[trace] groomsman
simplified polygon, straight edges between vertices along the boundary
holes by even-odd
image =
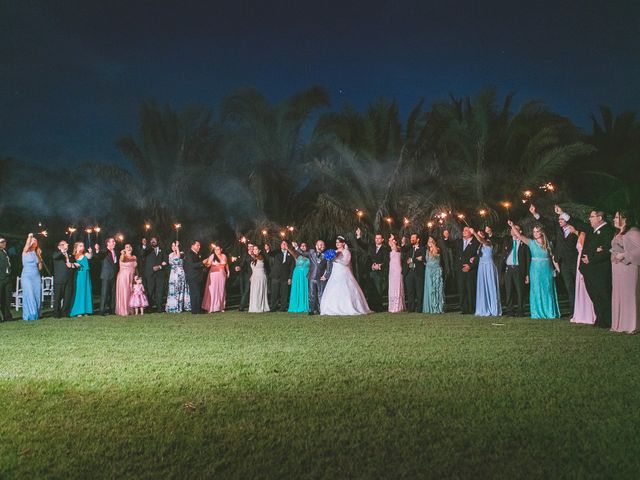
[[[476,295],[477,271],[479,243],[471,233],[469,227],[464,226],[461,238],[454,241],[449,238],[449,232],[446,230],[442,231],[446,246],[453,251],[454,263],[454,267],[457,283],[457,287],[460,299],[460,309],[463,314],[475,314]]]
[[[240,292],[240,298],[239,311],[247,311],[248,309],[250,292],[250,281],[252,270],[251,264],[252,260],[250,254],[253,250],[254,246],[251,242],[247,244],[247,249],[241,252],[239,263],[234,270],[239,274]]]
[[[503,274],[506,295],[505,308],[505,314],[510,315],[524,316],[524,310],[526,286],[529,284],[529,271],[531,256],[528,246],[516,238],[512,236],[510,241],[505,241],[502,249],[503,253],[500,270]],[[516,225],[515,228],[522,233],[521,227]],[[517,306],[513,305],[517,300]]]
[[[615,235],[615,229],[606,221],[604,212],[599,210],[591,211],[589,218],[589,225],[564,213],[560,207],[556,205],[556,213],[569,224],[573,226],[578,230],[586,232],[579,269],[583,275],[587,292],[593,303],[596,316],[595,326],[602,328],[611,328],[612,294],[612,270],[610,249],[612,240]]]
[[[2,321],[12,321],[11,307],[11,295],[12,291],[11,264],[6,248],[7,248],[7,243],[5,238],[0,238],[0,312],[2,316]]]
[[[186,280],[189,290],[191,301],[191,314],[202,314],[202,298],[204,287],[204,275],[205,269],[204,260],[200,253],[201,245],[199,241],[194,240],[189,250],[185,252],[184,261],[184,268]]]
[[[553,230],[555,231],[554,246],[554,257],[555,261],[560,267],[560,275],[567,291],[569,302],[569,306],[570,316],[573,316],[575,300],[575,288],[577,268],[578,253],[576,247],[578,236],[570,231],[570,226],[563,217],[559,217],[556,223],[554,221]],[[544,218],[537,211],[536,207],[532,204],[529,209],[534,218],[544,224],[548,231],[552,231],[547,225]]]
[[[53,254],[54,278],[54,305],[53,309],[55,318],[61,318],[62,314],[68,317],[72,305],[74,289],[74,270],[73,266],[75,261],[70,259],[68,251],[69,244],[64,240],[61,240],[58,244],[58,249]]]
[[[384,243],[384,236],[380,233],[376,233],[374,240],[374,246],[370,247],[362,239],[362,233],[360,227],[355,230],[356,239],[361,249],[368,253],[365,263],[365,276],[368,277],[365,281],[366,286],[365,290],[368,296],[367,301],[371,309],[378,312],[383,311],[383,300],[387,293],[389,256],[390,256],[390,249]]]
[[[325,286],[327,281],[330,276],[332,267],[332,262],[328,262],[324,257],[325,243],[323,240],[316,240],[315,249],[304,251],[300,249],[297,243],[293,242],[291,243],[297,253],[309,259],[310,263],[308,275],[309,285],[308,284],[309,296],[309,315],[315,315],[320,314],[320,303]]]
[[[423,300],[424,292],[425,258],[425,250],[420,244],[420,235],[413,233],[410,237],[410,245],[403,245],[403,253],[404,263],[403,267],[405,291],[407,302],[407,312],[421,312]]]
[[[164,270],[167,265],[167,257],[165,253],[160,247],[156,237],[150,238],[150,248],[143,250],[144,260],[144,274],[147,284],[147,293],[150,307],[155,304],[157,313],[164,312],[164,306],[163,299],[166,280]]]
[[[270,279],[271,283],[271,293],[269,305],[272,311],[287,311],[289,303],[289,288],[291,284],[293,271],[295,264],[295,260],[288,250],[288,242],[284,239],[280,245],[280,250],[272,254],[273,261],[271,269]]]
[[[108,237],[105,242],[107,250],[101,254],[99,244],[95,244],[95,256],[101,261],[101,270],[100,274],[101,286],[100,314],[104,316],[108,313],[115,314],[115,295],[116,277],[119,267],[119,260],[115,252],[115,247],[116,243],[114,237]]]

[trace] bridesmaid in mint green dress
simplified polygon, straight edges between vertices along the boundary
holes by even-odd
[[[433,237],[429,237],[427,243],[427,253],[425,265],[425,276],[423,302],[423,313],[444,313],[444,290],[442,270],[440,262],[440,252]]]
[[[533,239],[526,238],[515,228],[513,222],[509,221],[513,237],[518,239],[527,244],[531,252],[531,262],[529,275],[530,279],[530,303],[531,317],[535,319],[547,319],[560,318],[560,311],[554,277],[554,265],[549,253],[549,244],[546,235],[541,227],[536,226],[533,230]]]
[[[290,253],[295,257],[297,255],[295,267],[293,272],[288,312],[295,313],[307,313],[309,310],[308,287],[309,259],[301,255],[290,249]],[[301,251],[306,252],[308,248],[306,243],[301,243],[299,247]]]
[[[84,243],[77,241],[74,245],[73,255],[76,260],[74,265],[76,269],[75,286],[74,299],[70,313],[71,317],[86,315],[90,315],[93,313],[92,300],[92,289],[89,265],[89,260],[92,255],[91,249],[85,253]]]

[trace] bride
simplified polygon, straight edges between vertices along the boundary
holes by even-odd
[[[354,276],[351,269],[351,254],[346,244],[344,237],[338,236],[336,240],[336,255],[333,261],[332,271],[323,293],[320,304],[320,311],[321,315],[355,315],[371,313],[363,293]]]

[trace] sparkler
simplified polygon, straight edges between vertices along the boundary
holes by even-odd
[[[88,235],[88,241],[90,247],[91,245],[91,234],[93,231],[93,229],[92,228],[88,228],[84,230]]]
[[[466,220],[464,214],[460,213],[461,214],[457,214],[457,218],[462,221],[463,221],[466,226],[469,227],[469,225]]]
[[[69,237],[69,241],[71,241],[71,239],[74,233],[77,229],[75,227],[71,226],[69,226],[68,229]]]
[[[510,217],[510,209],[512,205],[511,203],[507,201],[504,201],[500,204],[506,209],[507,213],[507,217]]]
[[[176,232],[176,241],[180,240],[179,239],[179,231],[182,225],[180,223],[176,223],[175,225],[174,223],[174,228]]]

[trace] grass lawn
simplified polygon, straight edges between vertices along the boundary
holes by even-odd
[[[334,318],[281,314],[250,315],[230,312],[220,315],[149,315],[129,318],[103,317],[0,323],[0,478],[200,478],[223,477],[328,478],[503,477],[513,478],[584,477],[637,478],[640,474],[640,338],[557,321],[508,318],[486,319],[450,314],[440,316],[378,314],[354,318]]]

